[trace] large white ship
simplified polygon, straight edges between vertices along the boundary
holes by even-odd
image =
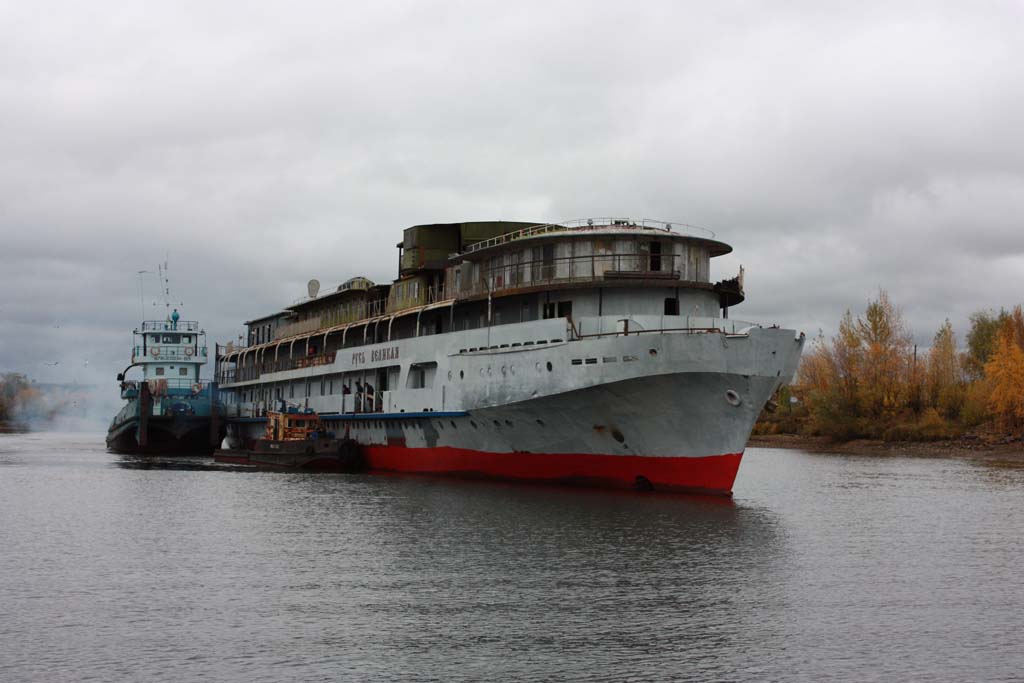
[[[754,421],[775,390],[793,377],[805,335],[730,318],[728,309],[744,300],[743,275],[712,283],[710,260],[732,250],[704,229],[652,220],[597,218],[553,224],[474,222],[415,226],[404,230],[398,279],[387,285],[356,277],[324,294],[311,285],[309,296],[282,311],[247,322],[245,344],[218,346],[217,375],[229,418],[228,444],[235,453],[249,452],[264,433],[268,411],[315,412],[337,438],[358,446],[362,463],[370,470],[443,474],[730,494]]]

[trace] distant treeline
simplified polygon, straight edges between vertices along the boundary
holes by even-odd
[[[33,385],[25,375],[18,373],[6,373],[0,376],[0,429],[26,429],[31,424],[50,421],[59,410],[61,405],[55,403],[43,392]]]
[[[897,308],[882,290],[861,315],[855,318],[848,310],[840,322],[838,333],[829,340],[820,334],[806,350],[793,385],[782,389],[774,402],[778,407],[763,414],[754,432],[761,434],[783,433],[825,436],[844,441],[858,438],[881,439],[889,441],[930,441],[957,437],[970,433],[994,440],[1021,436],[1024,425],[1024,315],[1019,305],[1011,311],[980,310],[972,315],[963,350],[948,319],[936,332],[930,350],[919,354]]]

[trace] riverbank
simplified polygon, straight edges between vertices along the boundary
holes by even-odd
[[[963,437],[955,439],[926,442],[890,442],[878,440],[858,439],[845,442],[838,442],[825,437],[777,434],[773,435],[753,435],[748,442],[748,447],[765,448],[796,449],[818,453],[833,453],[870,456],[889,456],[893,455],[917,457],[950,458],[969,458],[1006,461],[1017,461],[1024,466],[1024,440],[991,441],[979,438]]]

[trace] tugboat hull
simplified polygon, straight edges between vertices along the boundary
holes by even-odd
[[[211,428],[211,418],[207,416],[175,416],[166,418],[150,417],[146,426],[148,434],[144,444],[140,444],[140,426],[138,417],[130,418],[123,423],[109,430],[106,439],[106,444],[109,451],[120,454],[139,455],[192,455],[209,456],[224,437],[223,425],[214,433]]]

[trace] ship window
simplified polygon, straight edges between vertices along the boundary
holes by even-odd
[[[163,337],[163,344],[178,344],[180,340],[180,335],[174,334],[164,334]]]
[[[585,361],[586,364],[594,364],[598,363],[597,358],[587,358]]]
[[[191,344],[192,342],[191,335],[183,335],[182,338],[182,343],[187,344]]]
[[[181,367],[183,368],[179,368],[179,376],[187,376],[189,370],[185,367]]]
[[[558,303],[557,317],[562,318],[572,318],[572,301],[563,301]]]
[[[613,356],[606,356],[602,358],[602,362],[607,363],[613,363],[618,361],[617,357]]]
[[[572,359],[571,362],[572,365],[582,365],[582,359]]]
[[[675,316],[679,315],[679,299],[673,297],[664,299],[664,315],[671,315]]]
[[[155,374],[159,376],[165,375],[164,374],[165,369],[162,367],[157,367],[155,370]]]
[[[290,384],[289,387],[289,398],[294,398],[294,392],[295,388],[294,384]]]

